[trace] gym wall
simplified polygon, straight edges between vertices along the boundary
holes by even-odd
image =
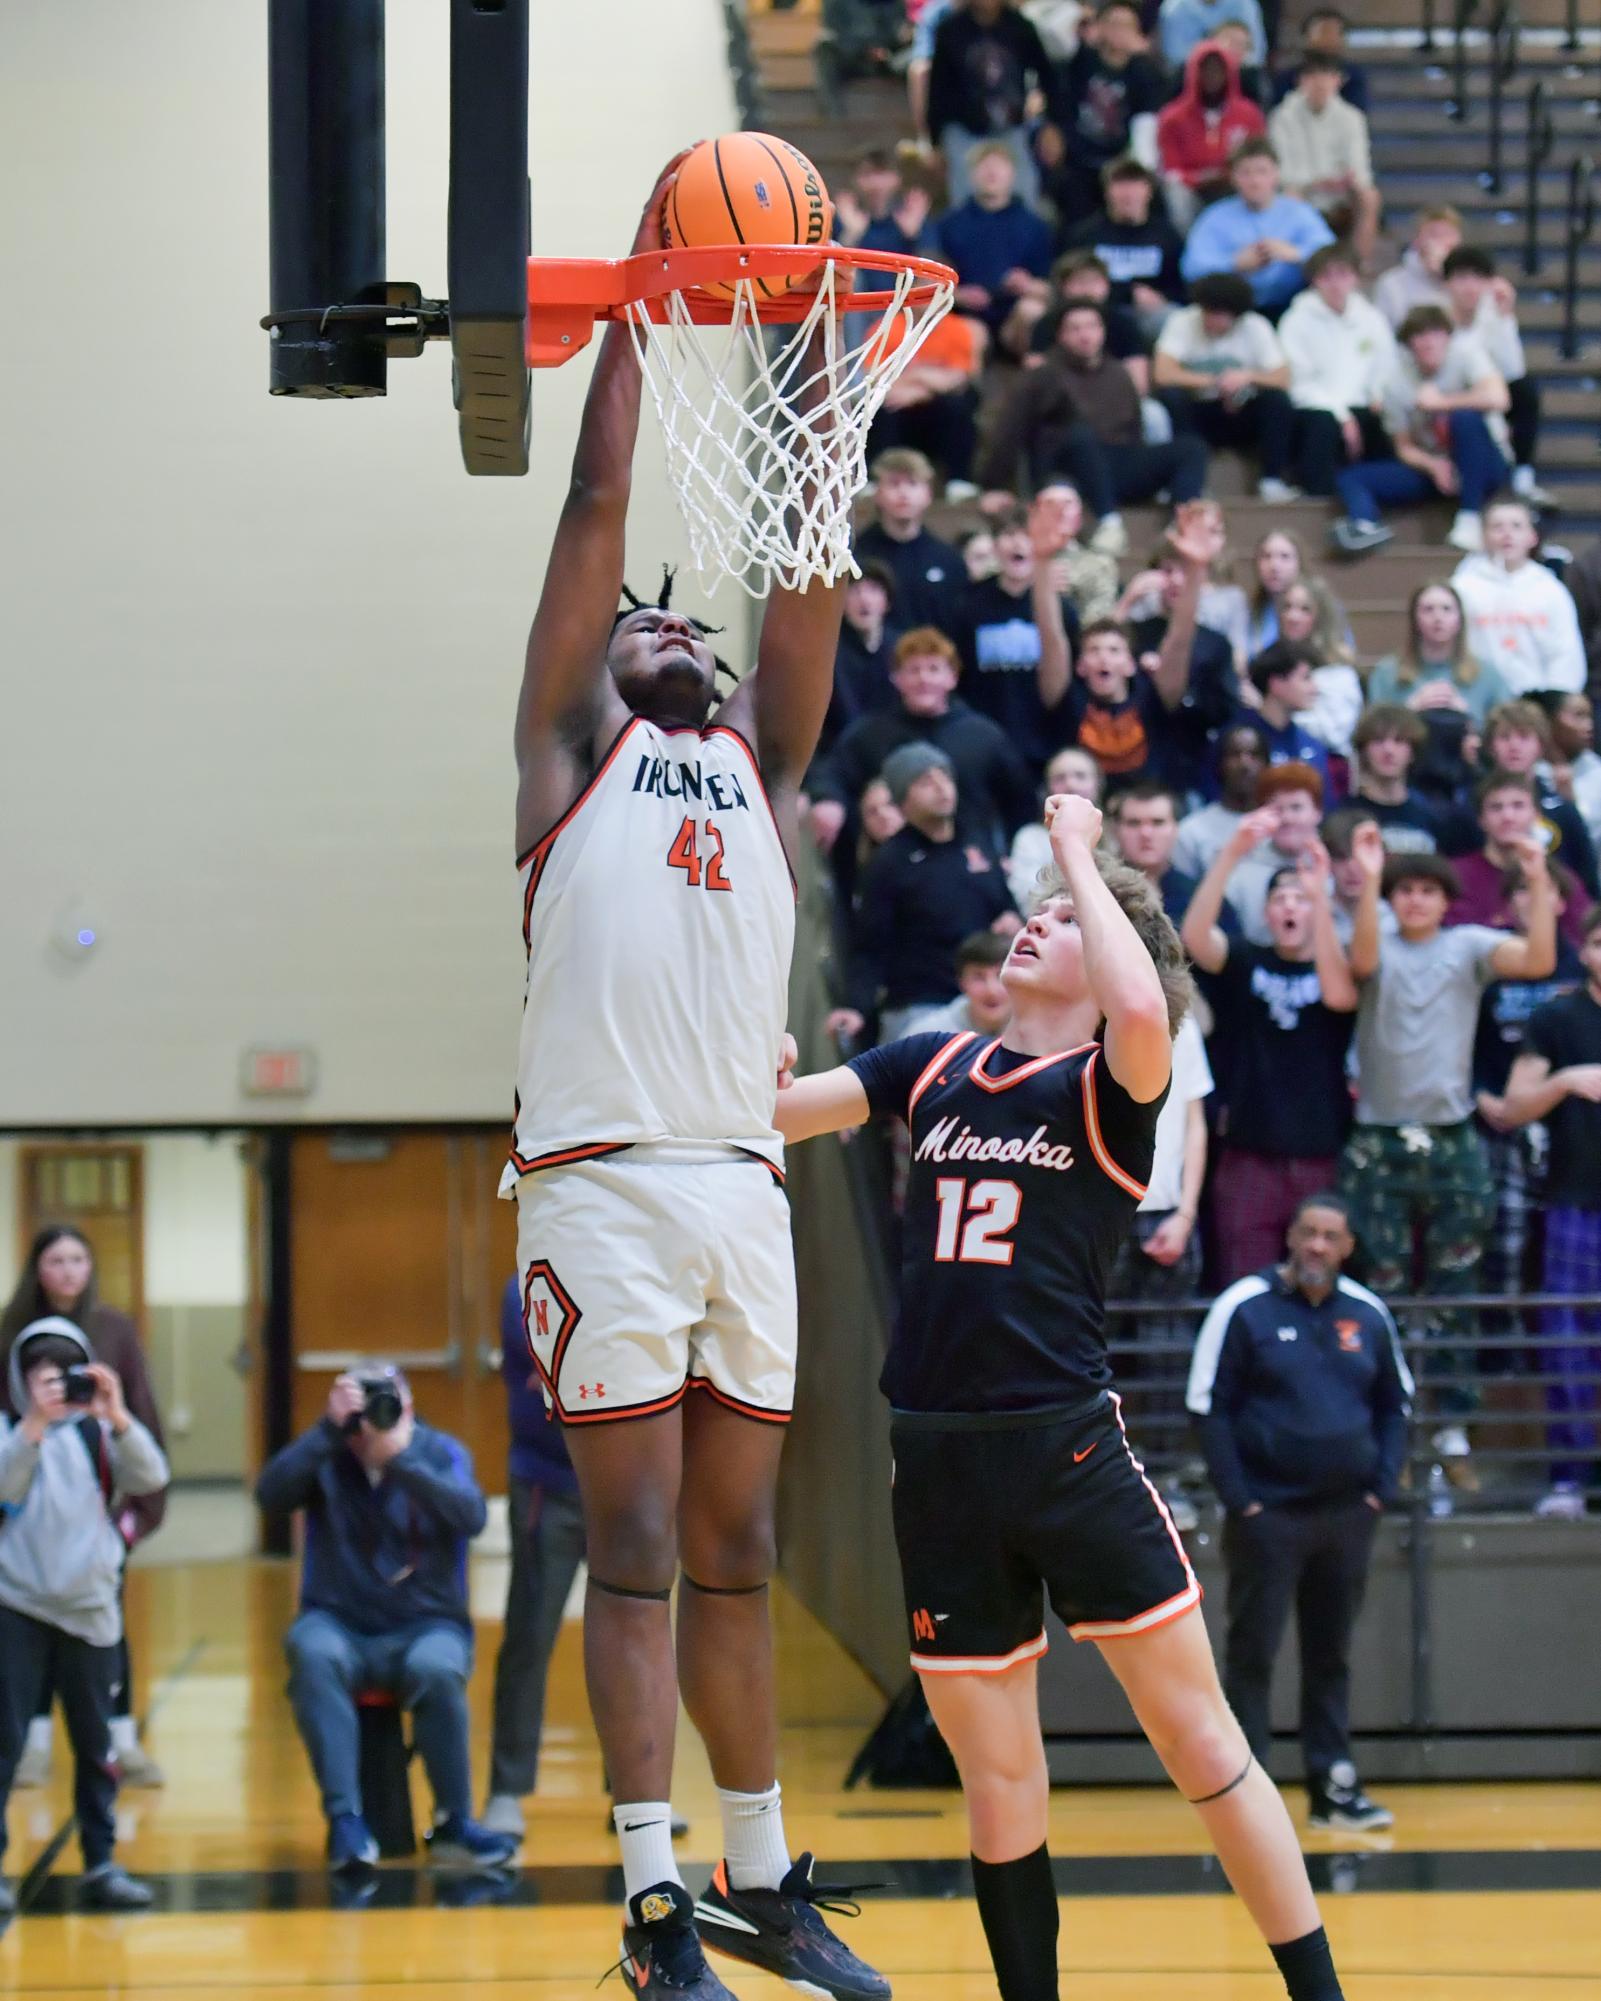
[[[509,1108],[522,971],[513,863],[511,721],[524,641],[571,455],[589,361],[535,378],[534,470],[526,480],[468,480],[459,464],[445,348],[391,366],[388,399],[339,404],[269,399],[267,363],[266,8],[206,0],[16,0],[0,12],[0,176],[9,192],[0,238],[10,301],[0,390],[9,484],[0,621],[6,724],[0,826],[7,866],[7,1031],[0,1039],[0,1116],[8,1126],[502,1118]],[[651,0],[588,0],[535,11],[531,120],[535,248],[551,254],[624,254],[655,172],[677,146],[735,124],[718,0],[685,0],[668,14]],[[390,0],[388,11],[388,275],[445,289],[447,7],[435,0]],[[646,412],[630,542],[630,576],[642,590],[684,549]],[[240,1052],[257,1045],[314,1049],[319,1085],[307,1101],[250,1101],[239,1094]],[[737,629],[744,614],[725,591],[717,614]]]

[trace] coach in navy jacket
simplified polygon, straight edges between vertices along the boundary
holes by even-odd
[[[1391,1816],[1362,1794],[1349,1750],[1349,1654],[1379,1516],[1395,1495],[1405,1456],[1412,1384],[1392,1317],[1381,1299],[1340,1273],[1354,1246],[1345,1204],[1331,1193],[1303,1200],[1291,1222],[1286,1263],[1235,1282],[1216,1299],[1197,1338],[1187,1394],[1214,1486],[1227,1512],[1222,1547],[1230,1578],[1224,1687],[1258,1760],[1265,1763],[1271,1746],[1270,1696],[1273,1666],[1292,1607],[1297,1611],[1302,1671],[1302,1747],[1315,1825],[1349,1828],[1387,1826]]]

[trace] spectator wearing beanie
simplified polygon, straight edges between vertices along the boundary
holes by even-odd
[[[1213,1176],[1213,1215],[1221,1284],[1225,1285],[1273,1260],[1299,1202],[1333,1183],[1351,1112],[1345,1067],[1358,994],[1335,930],[1329,891],[1329,856],[1314,837],[1296,862],[1277,866],[1268,878],[1264,909],[1266,944],[1229,937],[1220,923],[1231,879],[1238,868],[1277,835],[1279,819],[1270,807],[1243,819],[1208,870],[1191,901],[1180,937],[1202,974],[1215,1019],[1212,1047],[1223,1102]]]
[[[1228,193],[1230,163],[1237,148],[1249,140],[1261,138],[1267,128],[1264,113],[1242,90],[1237,57],[1223,42],[1210,38],[1194,47],[1185,62],[1183,83],[1177,97],[1162,109],[1157,120],[1157,151],[1170,211],[1180,226],[1189,227],[1202,203]]]
[[[1155,346],[1152,382],[1172,415],[1176,431],[1194,431],[1212,448],[1227,446],[1250,451],[1260,463],[1259,498],[1276,505],[1294,499],[1295,491],[1287,482],[1291,443],[1290,369],[1278,336],[1269,322],[1254,310],[1250,285],[1238,274],[1222,273],[1196,280],[1189,303],[1169,316]]]
[[[812,832],[821,850],[834,856],[840,891],[849,894],[849,855],[854,852],[856,802],[896,748],[911,742],[931,742],[951,763],[960,793],[963,837],[996,859],[1006,852],[1014,833],[1037,812],[1033,772],[1002,730],[986,716],[979,715],[956,695],[960,659],[950,638],[931,627],[918,627],[903,635],[896,645],[892,674],[897,699],[893,708],[864,716],[844,731],[829,753],[814,763],[808,775]]]
[[[1432,1294],[1447,1301],[1476,1292],[1483,1242],[1493,1217],[1494,1199],[1485,1154],[1473,1122],[1472,1061],[1481,992],[1492,979],[1545,978],[1556,966],[1554,899],[1543,850],[1531,840],[1518,854],[1531,893],[1526,937],[1473,925],[1444,929],[1445,914],[1460,888],[1451,864],[1439,855],[1386,856],[1380,830],[1369,823],[1357,829],[1351,845],[1363,878],[1347,960],[1361,988],[1357,1027],[1359,1091],[1355,1122],[1342,1159],[1341,1180],[1374,1289],[1387,1296],[1410,1290],[1416,1249],[1421,1248]],[[1447,1305],[1429,1323],[1442,1422],[1433,1449],[1454,1463],[1470,1451],[1463,1420],[1477,1407],[1477,1392],[1468,1380],[1470,1319]],[[1392,907],[1396,929],[1385,936],[1379,918],[1381,895]]]
[[[1335,242],[1315,252],[1306,262],[1307,288],[1292,301],[1278,328],[1290,371],[1290,397],[1295,409],[1295,478],[1307,493],[1326,498],[1334,493],[1337,473],[1346,465],[1383,452],[1386,440],[1380,415],[1386,382],[1394,364],[1394,340],[1384,316],[1360,292],[1358,259],[1349,247]]]
[[[860,1035],[869,1017],[878,1016],[881,1042],[898,1039],[917,1014],[956,998],[955,957],[962,940],[977,929],[992,928],[1009,934],[1021,925],[1002,870],[980,847],[959,841],[957,830],[958,791],[952,761],[931,743],[915,742],[901,746],[885,760],[883,776],[906,824],[872,856],[864,872],[859,903],[852,924],[847,1004],[828,1017],[832,1032],[849,1037]]]

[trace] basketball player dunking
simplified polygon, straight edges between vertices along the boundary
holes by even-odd
[[[613,1792],[626,1886],[625,1963],[641,1995],[707,2001],[728,1995],[701,1953],[704,1941],[841,2001],[875,2001],[890,1989],[826,1928],[807,1856],[791,1864],[780,1807],[768,1597],[778,1462],[793,1393],[797,1312],[780,1139],[772,1124],[773,1080],[782,1053],[795,908],[784,834],[829,701],[843,592],[820,584],[771,596],[755,668],[710,720],[715,660],[697,624],[662,605],[617,612],[642,378],[629,330],[613,324],[604,336],[585,406],[571,480],[530,636],[517,721],[517,836],[529,961],[514,1148],[503,1191],[517,1193],[520,1279],[532,1353],[572,1454],[582,1497],[589,1565],[584,1641],[588,1690]],[[698,1906],[682,1886],[671,1845],[669,1797],[679,1694],[708,1749],[723,1814],[723,1864]],[[661,247],[660,211],[677,159],[652,192],[634,248]],[[676,1667],[668,1598],[680,1577]]]
[[[1191,1566],[1158,1495],[1129,1448],[1112,1388],[1103,1329],[1107,1274],[1129,1231],[1151,1167],[1156,1116],[1170,1084],[1171,1041],[1190,999],[1183,952],[1154,889],[1133,869],[1097,859],[1101,813],[1083,798],[1053,797],[1045,808],[1056,870],[1002,970],[1015,1012],[1001,1038],[916,1034],[780,1090],[777,1126],[792,1141],[896,1112],[911,1128],[901,1309],[881,1383],[893,1407],[893,1510],[915,1669],[958,1766],[967,1800],[976,1895],[1004,2001],[1054,2001],[1058,1908],[1047,1844],[1048,1784],[1035,1692],[1046,1596],[1075,1639],[1096,1641],[1173,1780],[1198,1809],[1231,1880],[1267,1939],[1294,2001],[1338,2001],[1340,1990],[1292,1824],[1272,1780],[1256,1765],[1218,1684]]]

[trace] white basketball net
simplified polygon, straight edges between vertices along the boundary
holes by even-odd
[[[776,584],[794,590],[816,575],[831,583],[858,572],[850,551],[852,502],[865,487],[867,433],[891,386],[915,356],[922,339],[952,304],[954,284],[937,285],[928,300],[908,303],[908,294],[928,277],[906,267],[895,272],[892,302],[867,325],[838,311],[851,270],[828,259],[815,299],[803,320],[764,327],[750,280],[738,280],[729,325],[696,326],[681,291],[665,293],[666,319],[654,320],[643,304],[629,307],[630,325],[664,436],[669,476],[687,528],[695,566],[717,585],[725,574],[758,599]],[[820,327],[820,353],[809,351]]]

